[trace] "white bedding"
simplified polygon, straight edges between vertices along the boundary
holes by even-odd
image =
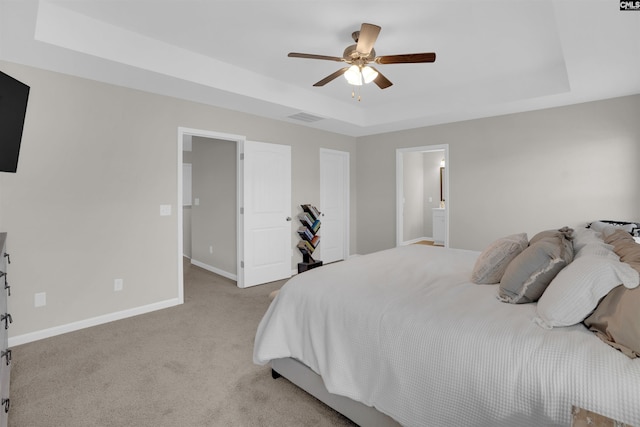
[[[498,301],[496,285],[477,285],[468,282],[478,252],[410,245],[359,257],[314,269],[294,277],[283,287],[260,323],[255,340],[254,363],[265,364],[273,359],[291,357],[299,360],[321,375],[329,392],[348,397],[374,407],[407,426],[546,426],[571,424],[571,405],[579,406],[632,425],[640,426],[640,359],[630,359],[601,341],[582,325],[545,330],[534,323],[535,304],[512,305]]]

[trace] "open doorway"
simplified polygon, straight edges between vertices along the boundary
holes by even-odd
[[[236,141],[191,136],[189,144],[183,144],[183,244],[184,254],[192,264],[237,282],[237,220],[236,216],[237,196],[237,186]]]
[[[437,145],[396,149],[396,246],[404,245],[426,240],[438,245],[448,247],[449,241],[449,231],[448,227],[450,206],[449,200],[448,157],[448,145]]]
[[[190,263],[236,281],[241,287],[242,275],[238,275],[240,257],[242,252],[240,234],[237,218],[241,196],[239,181],[240,177],[238,161],[245,140],[244,136],[180,127],[178,131],[178,169],[177,173],[178,181],[178,259],[179,295],[183,300],[184,277],[184,269],[183,260],[186,253],[190,259]],[[198,164],[202,162],[204,155],[216,157],[216,151],[227,163],[224,173],[225,184],[223,194],[218,196],[209,192],[203,198],[198,192],[202,181],[199,176],[210,172]],[[215,210],[221,203],[210,204],[209,201],[219,196],[225,198],[225,207],[233,209],[233,213],[226,212],[223,223],[226,228],[223,242],[214,243],[211,236],[216,234],[216,230],[209,229],[205,236],[193,238],[192,228],[199,226],[205,216],[216,217],[221,214]],[[185,197],[185,179],[191,179],[193,189],[195,184],[196,190],[189,197]],[[185,155],[185,149],[192,150],[195,142],[198,152]],[[188,178],[185,174],[185,165],[190,165],[192,173]],[[221,259],[217,252],[217,248],[226,246]],[[217,255],[220,262],[212,261]],[[219,222],[215,227],[221,228]]]

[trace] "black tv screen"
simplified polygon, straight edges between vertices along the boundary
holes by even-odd
[[[4,73],[0,72],[0,172],[16,172],[25,118],[30,87]]]

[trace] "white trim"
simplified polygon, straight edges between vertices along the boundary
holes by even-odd
[[[236,179],[237,186],[236,191],[236,198],[237,202],[236,211],[237,237],[236,272],[237,279],[236,280],[238,288],[244,288],[244,252],[244,218],[240,210],[244,211],[244,148],[246,137],[241,138],[243,139],[238,139],[236,145],[236,157],[237,165],[236,170],[237,174]]]
[[[225,271],[202,262],[192,259],[191,260],[191,264],[206,270],[224,277],[234,281],[237,281],[237,275]]]
[[[451,202],[449,189],[450,185],[449,172],[450,168],[449,151],[449,144],[441,144],[439,145],[433,145],[417,147],[401,148],[396,149],[396,246],[400,246],[404,244],[402,239],[403,233],[403,200],[404,196],[403,191],[403,154],[413,152],[425,152],[444,151],[445,165],[445,175],[444,198],[446,202],[445,219],[445,239],[444,246],[449,248],[449,220],[451,208]]]
[[[334,154],[342,157],[343,161],[345,162],[344,175],[343,180],[348,184],[345,190],[343,204],[345,209],[344,214],[344,230],[343,237],[344,259],[348,258],[350,254],[350,214],[351,216],[350,207],[351,203],[350,194],[351,181],[350,170],[350,154],[349,152],[323,148],[319,148],[319,157],[322,162],[322,153]],[[321,251],[322,247],[320,247],[320,255]],[[322,182],[319,183],[322,187]]]
[[[67,324],[41,330],[9,338],[8,343],[10,347],[12,347],[47,338],[111,322],[175,306],[182,304],[184,302],[178,298],[172,299],[107,314]]]
[[[178,233],[177,250],[178,256],[177,285],[178,299],[182,305],[184,301],[184,274],[183,259],[184,255],[183,240],[183,210],[182,206],[183,200],[183,142],[185,135],[182,128],[178,128],[177,133],[177,160],[178,164],[177,183],[178,190],[176,207],[177,215],[177,229]]]

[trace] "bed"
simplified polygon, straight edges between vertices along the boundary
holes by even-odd
[[[254,362],[263,365],[271,362],[275,377],[283,375],[360,425],[447,426],[571,426],[572,407],[583,408],[630,425],[640,426],[640,358],[631,358],[600,339],[581,322],[570,326],[548,325],[541,321],[537,303],[510,304],[500,300],[500,284],[480,285],[470,281],[482,252],[417,245],[408,245],[350,259],[297,275],[283,286],[261,321],[255,338]]]

